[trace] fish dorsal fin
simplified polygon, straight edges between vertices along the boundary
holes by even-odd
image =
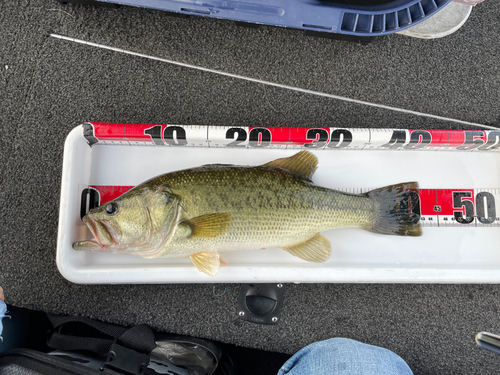
[[[207,238],[212,237],[216,237],[225,233],[230,223],[231,219],[230,214],[226,213],[214,213],[195,217],[181,223],[181,227],[189,227],[190,229],[188,237],[192,238],[197,237],[203,237]]]
[[[313,175],[317,168],[318,161],[316,156],[308,151],[300,151],[300,152],[290,157],[277,159],[267,163],[263,165],[267,166],[278,167],[286,169],[297,173],[311,179]]]
[[[331,255],[331,245],[328,239],[321,235],[322,234],[317,233],[316,235],[309,239],[301,243],[288,247],[283,247],[283,249],[293,255],[310,262],[322,263],[329,259]]]
[[[201,253],[191,254],[190,258],[192,262],[196,267],[199,271],[213,277],[217,274],[220,264],[220,255],[216,252],[199,252]]]

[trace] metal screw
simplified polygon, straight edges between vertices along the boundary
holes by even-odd
[[[243,316],[246,314],[242,311],[240,311],[239,314],[239,316]]]
[[[278,321],[278,318],[277,317],[273,317],[272,319],[272,323],[273,321],[274,323]]]
[[[278,289],[279,288],[282,288],[283,286],[283,284],[277,284]]]

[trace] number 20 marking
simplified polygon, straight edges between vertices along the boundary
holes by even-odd
[[[249,133],[249,147],[266,147],[270,145],[272,136],[270,131],[265,128],[253,128]],[[226,147],[247,147],[243,144],[240,144],[247,140],[247,133],[245,129],[239,128],[231,128],[227,130],[225,139],[234,140],[226,145]],[[233,139],[237,133],[236,141]]]

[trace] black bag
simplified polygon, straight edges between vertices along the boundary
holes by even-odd
[[[216,344],[205,340],[168,334],[156,334],[146,325],[141,325],[130,328],[79,317],[66,317],[54,315],[47,315],[53,327],[47,338],[47,345],[56,351],[44,353],[28,349],[16,349],[0,354],[0,375],[85,375],[90,374],[151,375],[162,374],[185,375],[233,375],[234,365],[227,356],[221,364],[222,352]]]
[[[0,354],[0,375],[66,375],[70,374],[75,375],[87,375],[106,374],[104,372],[86,367],[81,363],[70,361],[63,357],[59,357],[29,349],[14,349]]]

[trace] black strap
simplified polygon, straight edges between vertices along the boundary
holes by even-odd
[[[57,332],[53,332],[50,336],[47,341],[47,345],[51,348],[59,350],[66,351],[85,350],[93,352],[101,356],[105,356],[108,352],[114,340],[110,340],[95,338],[89,338],[67,335],[63,335]]]
[[[120,345],[144,354],[149,354],[156,346],[154,334],[150,327],[144,324],[128,328],[114,324],[106,323],[82,317],[70,316],[47,315],[54,328],[51,335],[47,338],[47,345],[52,348],[65,351],[78,350],[89,350],[101,356],[105,356],[114,342]],[[78,324],[94,328],[104,336],[99,338],[95,337],[84,337],[64,334],[64,328],[71,324]]]

